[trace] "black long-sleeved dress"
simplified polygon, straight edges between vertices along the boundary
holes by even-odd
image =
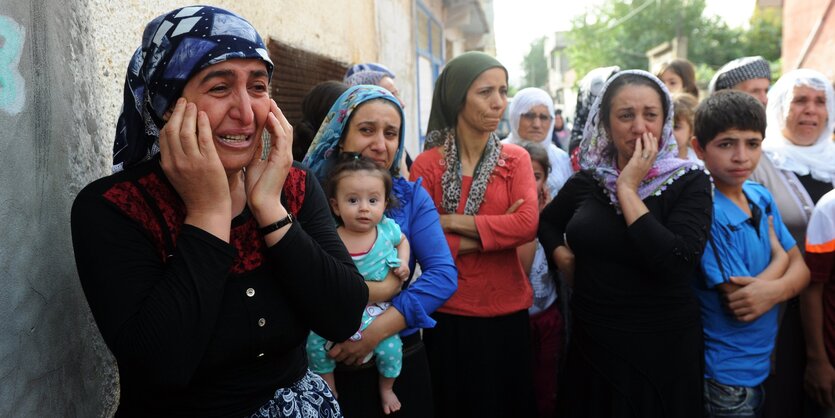
[[[343,341],[357,330],[369,292],[338,236],[324,195],[316,179],[298,165],[290,170],[282,196],[286,208],[298,218],[280,242],[268,249],[248,208],[232,220],[230,244],[200,229],[183,223],[186,208],[162,172],[158,158],[124,172],[94,181],[80,192],[72,208],[73,243],[80,280],[99,329],[118,362],[121,390],[118,416],[245,416],[272,398],[275,391],[299,380],[307,370],[304,344],[310,328],[329,340]]]
[[[624,217],[616,212],[602,188],[587,172],[576,173],[565,185],[556,198],[542,211],[538,235],[547,255],[566,241],[575,255],[574,289],[571,304],[574,323],[560,397],[563,416],[574,417],[602,416],[613,417],[697,417],[702,415],[702,335],[698,303],[691,289],[691,284],[708,236],[712,212],[711,184],[707,175],[700,171],[690,171],[676,180],[659,196],[651,196],[643,200],[650,211],[627,227]]]

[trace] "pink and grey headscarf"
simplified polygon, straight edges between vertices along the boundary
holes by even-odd
[[[696,163],[684,160],[678,158],[678,148],[673,133],[674,114],[670,93],[664,84],[655,76],[645,71],[637,70],[619,71],[609,79],[592,105],[584,130],[583,139],[580,145],[580,169],[590,172],[605,190],[613,206],[620,212],[620,207],[616,192],[616,181],[621,172],[617,167],[617,157],[614,145],[605,129],[600,114],[602,100],[611,84],[620,77],[631,74],[646,78],[657,84],[664,93],[662,100],[665,101],[667,110],[661,135],[658,154],[652,167],[638,187],[638,195],[642,200],[648,197],[661,195],[668,186],[688,171],[701,169]]]
[[[118,120],[113,152],[113,171],[117,172],[147,160],[159,152],[159,130],[164,125],[163,116],[181,95],[186,84],[193,75],[206,67],[232,59],[258,59],[264,62],[270,78],[274,67],[263,41],[251,24],[236,14],[216,7],[197,5],[177,9],[153,19],[145,28],[141,46],[136,50],[129,63],[125,82],[123,108]]]

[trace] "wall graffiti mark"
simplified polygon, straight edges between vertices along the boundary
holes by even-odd
[[[14,116],[22,110],[25,100],[25,81],[19,71],[18,66],[22,52],[25,35],[25,28],[9,17],[0,15],[0,109]]]

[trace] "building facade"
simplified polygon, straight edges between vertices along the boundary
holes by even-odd
[[[811,68],[819,71],[831,80],[835,78],[835,22],[835,0],[783,0],[783,9],[782,69],[783,73],[799,68]]]
[[[561,32],[556,32],[546,38],[544,50],[546,54],[548,70],[548,75],[547,90],[554,100],[555,108],[562,110],[564,119],[567,123],[573,123],[573,116],[575,111],[577,96],[577,89],[575,84],[579,81],[576,71],[571,68],[567,51],[569,43],[566,30]]]

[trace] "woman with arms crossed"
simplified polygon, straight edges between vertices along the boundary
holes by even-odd
[[[437,322],[435,328],[424,331],[431,369],[438,417],[530,417],[535,415],[528,308],[532,305],[532,289],[520,262],[515,248],[534,239],[538,218],[536,185],[529,156],[525,150],[514,144],[502,144],[494,132],[507,102],[507,71],[495,58],[481,52],[468,52],[449,61],[436,83],[430,117],[426,151],[417,157],[412,167],[411,178],[422,177],[424,186],[430,193],[441,216],[441,224],[458,269],[458,291],[432,316]]]

